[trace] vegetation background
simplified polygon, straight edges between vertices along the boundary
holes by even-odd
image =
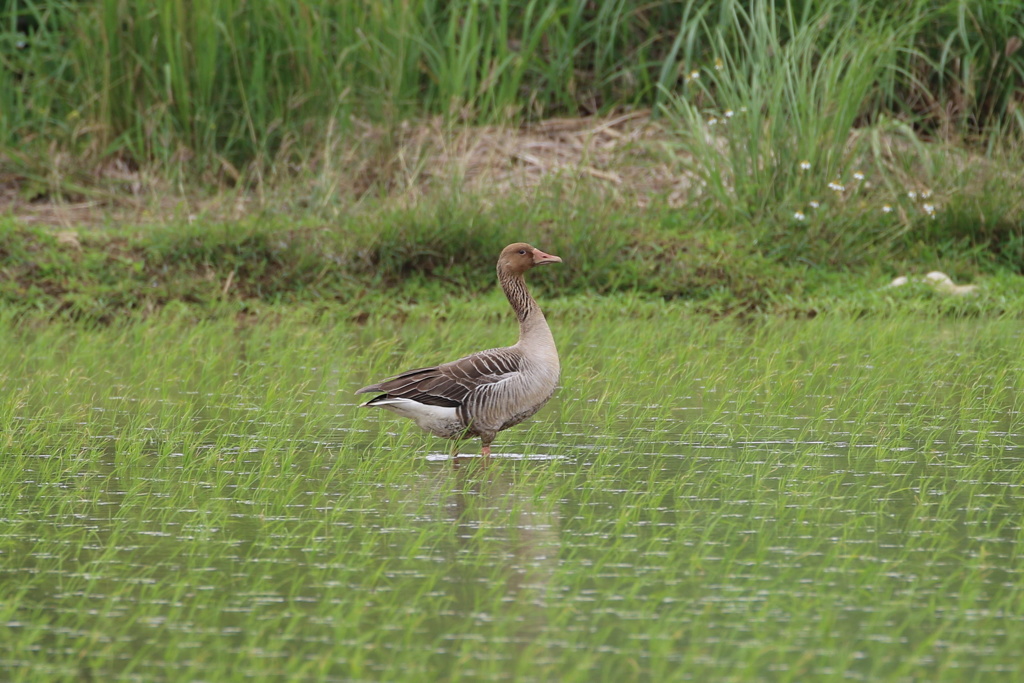
[[[888,681],[1024,681],[1024,392],[1022,175],[1024,6],[1017,0],[604,0],[0,0],[0,629],[0,679],[22,682],[144,680]],[[353,390],[398,370],[506,343],[514,327],[492,272],[500,248],[525,239],[565,260],[530,279],[558,338],[563,386],[538,418],[502,434],[498,461],[454,463],[411,422],[356,408]],[[919,280],[936,269],[976,288],[964,296]]]
[[[803,315],[836,308],[883,311],[909,304],[942,310],[1011,310],[1024,255],[1021,173],[1024,9],[1014,1],[734,0],[717,1],[385,0],[378,2],[201,0],[135,3],[118,0],[4,0],[0,5],[0,254],[0,300],[55,316],[110,320],[128,311],[152,311],[174,301],[254,307],[271,302],[343,302],[357,316],[390,304],[492,288],[480,274],[505,242],[524,238],[572,256],[550,286],[562,294],[630,292],[645,297],[680,299],[711,313],[761,311]],[[939,269],[962,281],[983,281],[987,295],[953,303],[924,286],[879,291],[892,277]]]

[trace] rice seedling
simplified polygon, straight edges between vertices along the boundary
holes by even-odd
[[[454,472],[444,460],[448,444],[356,408],[352,392],[386,367],[435,360],[438,329],[453,352],[507,342],[490,318],[503,302],[449,301],[440,327],[430,312],[412,306],[403,322],[377,315],[359,324],[294,310],[243,325],[228,316],[202,321],[170,311],[125,325],[35,324],[23,316],[0,320],[0,465],[2,677],[14,681],[73,679],[423,680],[448,678],[569,680],[734,679],[825,680],[1003,680],[1020,675],[1022,498],[1021,341],[1016,320],[919,314],[903,318],[823,316],[807,321],[758,320],[710,322],[678,304],[611,299],[554,301],[547,309],[563,358],[563,387],[547,408],[502,442],[490,467],[472,460]]]

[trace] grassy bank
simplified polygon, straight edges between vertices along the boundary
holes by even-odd
[[[354,317],[423,300],[435,302],[492,291],[492,260],[503,244],[525,238],[567,257],[566,266],[538,285],[547,296],[626,295],[653,301],[681,301],[709,313],[763,312],[810,316],[824,310],[886,311],[923,298],[935,310],[1014,311],[1016,280],[1024,263],[1024,200],[1019,107],[1024,59],[1021,11],[1005,2],[756,2],[556,3],[537,0],[378,3],[170,1],[148,6],[104,0],[88,3],[28,1],[4,4],[6,50],[0,69],[0,202],[10,213],[0,224],[0,301],[17,309],[101,322],[182,302],[207,311],[226,305],[247,310],[275,304],[342,304]],[[880,290],[893,277],[942,270],[959,282],[985,281],[987,295],[952,301],[928,289]]]
[[[107,322],[176,305],[188,305],[200,316],[231,310],[255,312],[279,304],[337,307],[354,319],[378,312],[395,313],[418,301],[438,309],[449,299],[465,300],[494,293],[494,258],[505,244],[524,238],[563,256],[566,262],[533,283],[544,299],[613,295],[651,302],[677,301],[696,311],[722,315],[754,312],[802,316],[832,311],[884,313],[900,309],[1001,314],[1019,310],[1021,226],[1011,223],[990,225],[991,237],[950,208],[933,217],[919,212],[900,217],[853,203],[795,225],[789,217],[733,225],[726,216],[655,204],[642,211],[598,196],[567,195],[551,190],[524,198],[506,197],[487,209],[469,197],[399,208],[384,202],[329,221],[308,214],[299,220],[270,212],[231,222],[188,218],[139,227],[121,225],[71,230],[27,226],[16,218],[0,222],[0,299],[5,307],[57,317]],[[921,276],[932,270],[944,270],[958,282],[983,284],[976,296],[950,297],[921,284],[895,290],[883,287],[898,275]]]

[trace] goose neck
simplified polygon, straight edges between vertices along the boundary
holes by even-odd
[[[520,341],[524,342],[538,336],[550,338],[550,331],[540,307],[528,291],[524,278],[521,274],[503,272],[499,270],[499,280],[502,288],[512,308],[515,312],[519,323],[520,331]]]
[[[499,279],[502,289],[521,324],[528,320],[532,313],[540,309],[528,291],[524,278],[521,274],[512,274],[499,270]]]

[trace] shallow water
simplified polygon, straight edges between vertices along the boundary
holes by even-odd
[[[81,339],[56,369],[23,363],[3,377],[5,391],[35,388],[7,410],[0,534],[3,648],[0,678],[15,680],[508,680],[1006,680],[1024,676],[1024,562],[1024,435],[1017,402],[1020,338],[1012,324],[991,326],[981,342],[967,323],[935,324],[940,336],[906,323],[861,322],[801,323],[758,329],[719,327],[671,350],[656,336],[665,321],[632,321],[622,335],[652,341],[632,358],[609,360],[603,345],[583,336],[564,345],[565,387],[531,426],[503,433],[491,463],[468,457],[452,468],[446,445],[383,413],[356,412],[346,388],[364,379],[327,348],[308,348],[298,364],[252,336],[219,356],[220,365],[153,385],[162,367]]]

